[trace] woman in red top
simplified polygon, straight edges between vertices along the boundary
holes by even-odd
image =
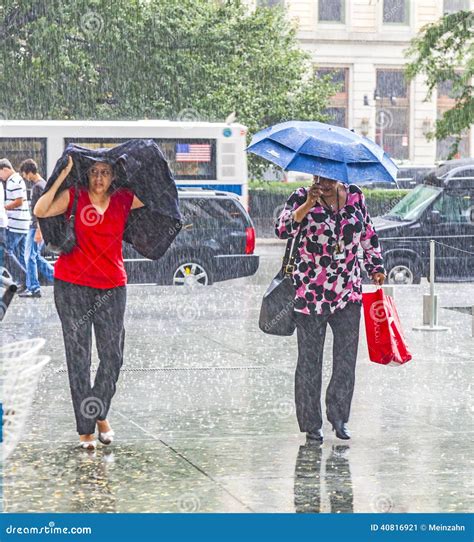
[[[73,167],[73,159],[69,156],[67,165],[60,174],[50,190],[39,198],[34,210],[36,216],[42,218],[63,214],[70,215],[76,190],[79,190],[77,202],[75,225],[76,245],[69,254],[62,254],[56,262],[54,270],[54,294],[56,306],[62,325],[70,387],[81,448],[92,450],[96,448],[95,429],[97,423],[100,441],[106,445],[112,442],[114,434],[107,417],[123,360],[124,332],[123,324],[126,301],[126,286],[127,278],[124,266],[122,251],[123,234],[130,210],[142,207],[143,203],[130,191],[123,189],[114,190],[112,184],[115,177],[112,165],[104,162],[95,162],[88,171],[88,188],[70,188],[56,194]],[[93,385],[90,376],[92,329],[93,327],[100,362]]]

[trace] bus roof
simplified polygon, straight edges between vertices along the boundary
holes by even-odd
[[[170,128],[183,126],[184,123],[187,128],[219,128],[232,127],[247,130],[246,126],[239,123],[228,124],[224,122],[198,122],[176,121],[152,119],[144,119],[133,121],[123,121],[119,120],[109,121],[102,120],[98,121],[80,120],[0,120],[0,127],[16,126],[61,127],[96,127],[136,127],[143,126],[161,128]]]

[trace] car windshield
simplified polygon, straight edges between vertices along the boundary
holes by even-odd
[[[391,211],[384,217],[402,221],[408,221],[417,220],[423,212],[436,198],[441,192],[443,188],[423,184],[416,187],[391,209]]]

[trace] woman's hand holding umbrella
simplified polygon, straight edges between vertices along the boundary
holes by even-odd
[[[49,191],[45,193],[39,198],[33,211],[36,217],[42,218],[56,216],[64,213],[67,209],[69,202],[69,190],[63,190],[58,196],[57,193],[59,188],[72,170],[74,164],[71,156],[69,154],[66,166],[62,169],[56,180]]]
[[[312,207],[316,205],[317,203],[321,201],[322,194],[322,190],[321,186],[317,183],[313,183],[310,187],[308,191],[307,201],[310,201]]]
[[[71,154],[70,156],[69,154],[67,163],[64,169],[62,170],[60,175],[63,179],[64,180],[70,172],[72,170],[73,164],[74,166],[73,160]]]
[[[317,184],[312,184],[307,193],[307,197],[305,203],[293,212],[293,217],[296,222],[301,222],[309,211],[314,207],[319,200],[322,194],[321,189]]]

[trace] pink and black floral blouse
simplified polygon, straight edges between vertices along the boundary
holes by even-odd
[[[357,185],[346,185],[347,197],[346,204],[338,211],[331,211],[317,203],[300,223],[294,221],[291,213],[306,201],[307,188],[300,188],[290,196],[275,225],[276,235],[283,240],[296,236],[301,225],[302,234],[295,264],[296,268],[293,274],[293,281],[296,291],[294,310],[306,314],[327,314],[343,308],[349,303],[361,303],[362,297],[361,271],[357,254],[360,247],[363,251],[365,269],[370,276],[377,272],[384,272],[382,255],[377,235],[366,207],[364,195]],[[338,242],[342,253],[336,256],[336,246]]]

